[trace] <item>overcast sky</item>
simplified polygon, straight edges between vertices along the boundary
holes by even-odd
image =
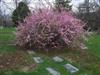
[[[7,14],[8,14],[13,11],[15,9],[15,5],[13,1],[14,0],[1,0],[5,2],[1,2],[0,5],[2,7],[0,7],[4,13],[5,12]],[[31,0],[30,4],[27,6],[29,6],[31,10],[36,8],[37,6],[37,8],[40,7],[42,8],[43,6],[42,5],[43,3],[46,7],[50,6],[43,0]],[[52,4],[56,1],[54,0],[46,0],[48,1]],[[18,0],[19,2],[23,0]],[[12,11],[10,10],[11,8],[12,10]],[[42,1],[42,2],[41,3],[41,1]]]
[[[7,14],[11,13],[15,8],[15,6],[13,2],[13,0],[2,0],[7,3],[3,4],[5,3],[0,3],[0,5],[3,7],[0,7],[3,11],[4,12]],[[31,3],[29,5],[30,9],[33,9],[34,8],[35,10],[35,7],[42,7],[41,1],[40,3],[39,1],[41,0],[31,0]],[[76,11],[76,9],[80,4],[84,3],[84,0],[72,0],[71,3],[73,6],[74,11]],[[48,1],[53,4],[55,1],[56,0],[46,0]],[[100,5],[99,2],[99,0],[90,0],[90,2],[95,1]],[[45,1],[45,0],[42,0],[46,7],[47,6],[48,8],[48,5]],[[12,11],[8,9],[14,9]],[[23,0],[18,0],[21,1]],[[32,7],[33,8],[31,8],[31,7]]]

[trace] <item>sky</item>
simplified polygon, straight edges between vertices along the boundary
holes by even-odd
[[[0,7],[3,11],[4,12],[6,13],[4,14],[11,14],[11,12],[15,9],[15,4],[14,6],[13,0],[2,0],[7,3],[0,3],[1,7]],[[46,7],[50,6],[43,0],[31,0],[31,4],[30,2],[29,6],[31,10],[37,8],[35,7],[39,8],[37,7],[43,7],[40,1],[43,1],[43,5],[44,3]],[[80,4],[84,3],[84,0],[72,0],[70,4],[72,5],[72,9],[75,13],[76,12],[78,11],[77,6],[78,8]],[[90,2],[94,1],[98,2],[96,3],[100,5],[99,0],[90,0]],[[54,0],[46,0],[48,1],[52,4],[56,1]],[[11,8],[12,10],[12,11],[10,10]],[[20,1],[22,0],[18,0]]]
[[[1,7],[0,7],[2,9],[2,12],[6,12],[4,14],[8,14],[11,13],[15,9],[15,4],[14,4],[13,0],[2,0],[2,1],[5,1],[0,3]],[[42,4],[44,4],[47,7],[49,6],[44,0],[31,0],[30,4],[28,5],[30,7],[31,10],[35,9],[35,8],[38,8],[41,7],[42,9],[43,5]],[[53,4],[55,0],[46,0],[49,1],[51,4]],[[18,0],[19,2],[23,0]],[[41,2],[41,1],[43,1]],[[5,2],[5,3],[4,3]],[[42,3],[43,2],[43,3]]]
[[[80,5],[84,3],[86,1],[84,0],[72,0],[70,4],[72,5],[72,8],[73,12],[77,13],[78,12],[80,11],[78,9],[79,5]],[[96,2],[100,7],[100,0],[89,0],[90,3]],[[92,13],[94,10],[91,10]],[[97,9],[95,8],[94,8],[95,10]]]

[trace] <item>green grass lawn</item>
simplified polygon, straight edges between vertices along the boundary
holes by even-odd
[[[0,42],[3,41],[7,41],[5,42],[9,41],[14,40],[15,35],[13,33],[15,32],[15,28],[3,28],[5,29],[0,29]]]
[[[9,34],[13,32],[14,30],[15,32],[15,28],[2,28],[4,29],[0,29],[0,33],[2,34],[6,33],[4,34]]]
[[[52,74],[49,74],[47,70],[46,71],[46,67],[51,67],[60,72],[61,74],[62,75],[72,75],[62,66],[65,65],[67,63],[71,63],[69,61],[65,60],[63,62],[59,63],[55,62],[52,60],[52,56],[49,56],[40,54],[36,53],[38,54],[32,55],[32,57],[37,56],[39,56],[43,58],[44,62],[40,64],[37,64],[37,68],[34,70],[29,71],[31,72],[25,72],[27,73],[23,72],[15,71],[1,72],[1,74],[0,75],[50,75]],[[77,64],[73,63],[70,64],[72,64],[80,69],[80,71],[79,72],[74,74],[75,75],[82,75],[87,74],[84,69],[85,68],[79,68],[81,67]]]
[[[90,41],[86,42],[86,44],[89,49],[88,51],[87,49],[87,53],[89,54],[85,54],[77,51],[70,51],[70,50],[60,54],[57,55],[60,56],[63,58],[64,58],[64,62],[60,63],[57,63],[52,60],[52,57],[54,56],[50,56],[46,54],[41,53],[37,53],[31,56],[30,56],[25,52],[27,51],[22,51],[25,56],[29,57],[24,59],[25,60],[27,60],[32,62],[36,64],[36,67],[36,68],[28,72],[24,72],[17,70],[12,70],[14,69],[10,70],[8,68],[8,70],[4,72],[5,71],[0,71],[0,75],[51,75],[47,72],[49,71],[46,71],[46,67],[51,67],[60,72],[61,74],[62,75],[73,75],[69,73],[63,66],[64,64],[69,63],[70,63],[80,69],[81,70],[77,73],[73,74],[74,75],[100,75],[100,57],[99,59],[100,55],[100,35],[94,35],[90,37],[89,36],[89,40]],[[3,54],[16,53],[16,51],[18,51],[17,47],[13,45],[10,45],[8,44],[13,42],[11,41],[15,39],[15,35],[13,33],[15,30],[15,28],[3,28],[5,29],[0,29],[0,55]],[[35,56],[39,56],[43,58],[44,60],[44,62],[40,64],[37,64],[33,61],[32,57],[34,57]],[[29,59],[30,57],[30,60],[27,59]],[[1,59],[0,61],[2,61]],[[23,64],[22,65],[23,67]]]
[[[100,57],[100,35],[95,34],[93,35],[89,38],[89,42],[88,40],[86,44],[89,49],[89,51],[93,54],[94,54],[99,57]]]
[[[0,45],[0,53],[6,53],[15,52],[16,50],[16,46],[10,45],[4,44],[6,45]]]
[[[15,39],[15,35],[13,34],[15,30],[15,28],[3,28],[5,29],[0,29],[0,53],[4,53],[13,52],[16,50],[16,47],[12,45],[11,45],[13,40]]]
[[[1,74],[0,75],[52,75],[50,74],[49,74],[47,70],[46,71],[46,67],[51,67],[60,72],[61,74],[62,75],[100,75],[100,71],[99,73],[100,70],[97,69],[100,69],[100,68],[98,68],[94,67],[98,65],[99,64],[95,62],[99,62],[100,62],[100,61],[98,61],[98,60],[94,62],[92,59],[92,62],[85,62],[84,58],[83,61],[84,59],[83,63],[82,61],[75,62],[71,62],[66,60],[63,61],[65,62],[57,63],[53,61],[51,56],[48,56],[36,53],[38,54],[35,55],[31,55],[34,57],[35,56],[39,56],[43,58],[44,62],[40,64],[37,64],[37,68],[34,70],[34,69],[28,72],[14,71],[10,71],[4,72]],[[62,66],[67,63],[70,63],[80,69],[80,71],[74,74],[71,74]],[[80,57],[79,61],[81,59]],[[64,55],[59,55],[62,56]],[[77,54],[74,52],[76,54],[74,56]],[[87,59],[86,61],[88,61]]]
[[[14,35],[8,34],[7,34],[3,33],[5,34],[0,34],[0,41],[10,41],[14,39]]]

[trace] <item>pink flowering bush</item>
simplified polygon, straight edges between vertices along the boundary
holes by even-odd
[[[17,44],[22,47],[33,48],[44,49],[59,48],[57,49],[64,47],[72,46],[73,42],[77,39],[78,39],[80,35],[82,35],[84,31],[83,26],[84,23],[80,20],[76,18],[75,17],[71,12],[64,11],[64,10],[60,12],[55,11],[48,9],[50,10],[44,9],[43,10],[35,12],[31,15],[25,18],[24,23],[20,23],[17,29],[16,36]]]

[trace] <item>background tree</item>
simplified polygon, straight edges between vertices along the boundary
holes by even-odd
[[[0,26],[7,27],[11,25],[11,21],[10,16],[9,14],[6,14],[6,11],[9,9],[8,4],[7,2],[6,4],[4,0],[0,0]],[[1,6],[5,5],[4,6],[4,7]],[[4,8],[7,7],[7,9]]]
[[[17,8],[18,4],[18,0],[13,0],[14,3],[16,8]]]
[[[71,10],[71,6],[69,4],[70,1],[68,0],[56,0],[55,2],[55,6],[59,11],[61,7],[62,8],[63,8],[67,10]]]
[[[92,30],[98,30],[98,24],[97,19],[98,21],[97,17],[98,19],[97,13],[100,7],[99,6],[95,1],[91,2],[88,1],[90,0],[85,0],[85,2],[79,6],[79,12],[78,17],[86,22],[87,24],[85,28],[87,31],[87,29]]]
[[[12,20],[15,26],[19,25],[18,24],[18,22],[23,22],[23,19],[27,16],[29,15],[30,11],[26,3],[24,2],[20,2],[18,6],[13,12],[12,16]]]

